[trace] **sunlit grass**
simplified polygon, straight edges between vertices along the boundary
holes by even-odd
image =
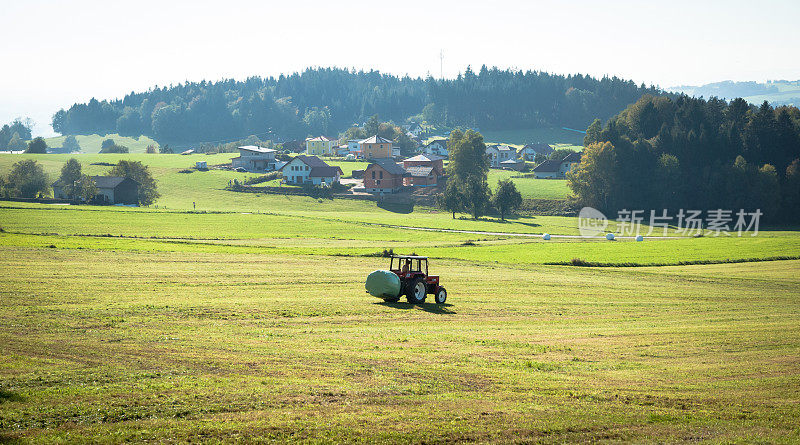
[[[1,438],[40,441],[206,441],[221,440],[446,442],[451,441],[668,441],[777,442],[797,437],[800,351],[799,261],[665,268],[607,269],[542,266],[520,268],[442,260],[430,263],[449,291],[448,306],[385,305],[363,293],[363,278],[372,269],[385,267],[383,259],[260,254],[160,253],[0,247],[0,316]]]
[[[158,149],[159,145],[156,141],[146,136],[141,136],[137,138],[122,136],[116,134],[100,135],[94,134],[92,135],[76,135],[75,137],[81,148],[81,153],[97,153],[101,150],[103,141],[107,139],[113,139],[117,145],[126,146],[131,153],[145,153],[147,146],[152,145]],[[61,147],[66,136],[58,136],[45,139],[48,147],[55,148]]]

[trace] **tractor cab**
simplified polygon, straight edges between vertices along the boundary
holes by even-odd
[[[413,256],[405,256],[397,255],[391,257],[389,270],[398,275],[402,280],[411,278],[417,276],[428,276],[428,261],[427,257]]]
[[[444,303],[446,296],[446,290],[439,283],[439,276],[432,276],[428,274],[428,257],[409,255],[392,255],[390,258],[390,265],[389,270],[394,273],[400,278],[401,284],[401,292],[407,295],[409,302],[416,303],[423,303],[427,294],[434,294],[437,303]]]

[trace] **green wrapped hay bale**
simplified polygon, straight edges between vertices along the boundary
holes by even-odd
[[[376,270],[369,274],[366,281],[365,286],[366,289],[372,296],[380,298],[397,298],[400,292],[401,283],[399,278],[394,272],[383,270]]]

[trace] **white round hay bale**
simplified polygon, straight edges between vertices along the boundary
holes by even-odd
[[[636,238],[636,241],[639,242],[643,241],[643,239],[644,239],[642,235],[638,235]]]
[[[551,236],[549,233],[545,233],[544,235],[543,233],[542,239],[545,240],[550,240]]]
[[[614,240],[615,238],[613,233],[607,233],[606,238],[608,240]]]

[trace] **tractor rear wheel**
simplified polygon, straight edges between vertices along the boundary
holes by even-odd
[[[407,289],[407,293],[406,293],[408,302],[412,304],[420,304],[424,303],[426,296],[426,285],[423,279],[417,278],[411,282]]]
[[[444,304],[446,300],[447,296],[447,292],[445,288],[441,286],[435,295],[435,302],[438,304]]]

